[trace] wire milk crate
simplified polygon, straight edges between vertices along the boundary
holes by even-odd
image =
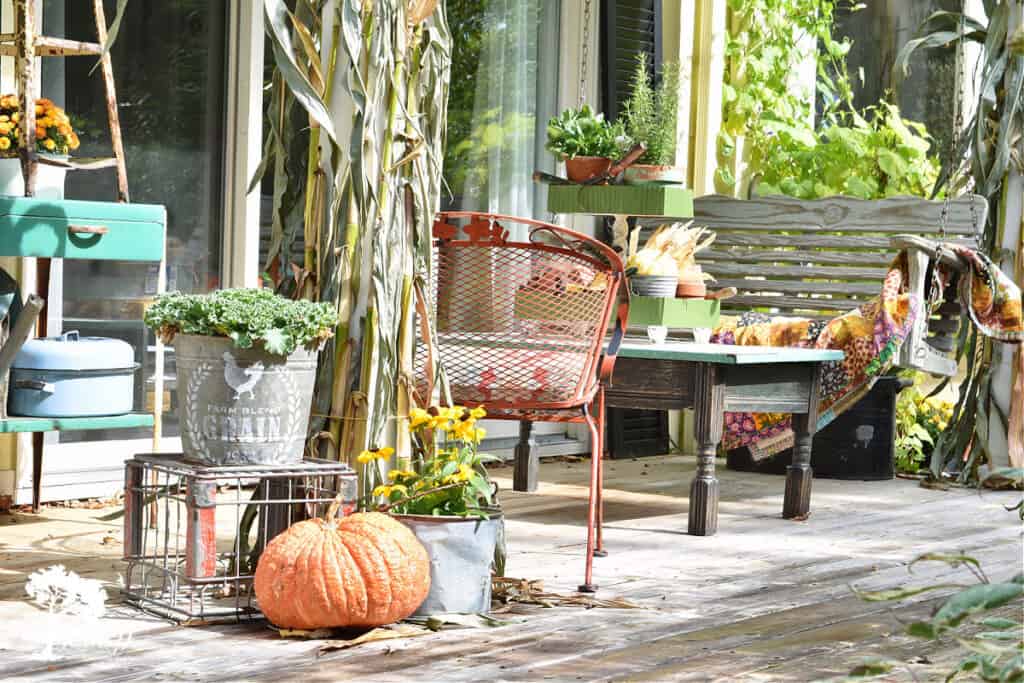
[[[293,466],[264,466],[210,467],[188,462],[180,455],[138,455],[126,462],[125,483],[124,556],[127,566],[123,592],[126,603],[180,623],[254,619],[262,617],[251,589],[258,558],[269,540],[296,522],[326,514],[327,509],[340,494],[342,500],[339,517],[352,513],[356,508],[357,484],[355,472],[347,464],[311,458]]]

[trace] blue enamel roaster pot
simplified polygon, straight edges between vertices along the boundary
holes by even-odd
[[[124,414],[133,411],[134,375],[139,366],[135,361],[133,347],[122,340],[98,337],[80,337],[76,330],[60,336],[28,340],[16,356],[11,369],[8,409],[10,415],[34,417],[86,417]]]

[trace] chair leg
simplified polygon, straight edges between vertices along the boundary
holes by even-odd
[[[584,410],[584,417],[590,432],[592,450],[591,455],[591,471],[587,528],[587,541],[585,571],[585,582],[578,587],[578,592],[589,593],[595,593],[598,587],[592,582],[592,568],[595,551],[597,520],[597,515],[600,480],[600,454],[597,450],[600,446],[600,437],[596,422],[591,413],[592,406],[586,406]]]
[[[598,442],[594,451],[598,464],[597,513],[596,531],[596,542],[595,557],[606,557],[608,553],[603,544],[603,511],[604,464],[605,422],[605,410],[604,391],[601,387],[595,400],[596,407],[595,414],[598,437]]]

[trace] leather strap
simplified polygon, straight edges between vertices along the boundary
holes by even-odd
[[[426,376],[427,387],[426,396],[421,397],[423,407],[429,406],[432,400],[435,378],[435,371],[436,365],[435,361],[436,349],[430,329],[430,320],[425,295],[421,282],[417,280],[414,284],[416,313],[418,318],[421,339],[425,347],[425,355],[424,372]]]
[[[610,386],[615,362],[619,348],[624,337],[627,325],[629,304],[629,294],[628,287],[621,273],[617,273],[614,284],[618,301],[616,312],[616,320],[614,329],[606,351],[601,361],[599,371],[599,378],[602,383]]]

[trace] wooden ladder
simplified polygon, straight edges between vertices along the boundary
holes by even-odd
[[[112,66],[109,54],[102,51],[107,39],[107,27],[102,0],[92,0],[98,42],[92,43],[44,36],[36,33],[35,0],[14,0],[15,18],[15,31],[11,34],[0,34],[0,55],[14,57],[22,117],[20,122],[19,151],[25,183],[25,197],[34,196],[38,163],[78,170],[91,170],[113,167],[117,169],[117,201],[128,202],[129,198],[125,158],[121,134]],[[36,125],[35,100],[39,77],[35,64],[35,57],[90,56],[100,56],[100,64],[106,92],[107,109],[114,157],[110,158],[85,158],[63,161],[38,156],[36,149]]]

